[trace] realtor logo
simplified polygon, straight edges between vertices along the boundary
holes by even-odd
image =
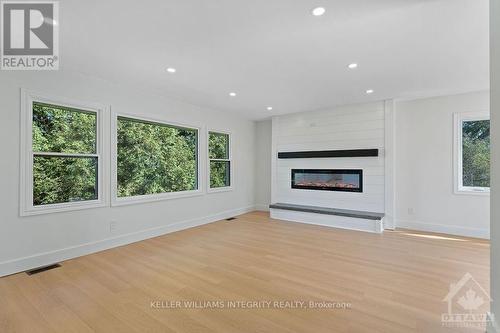
[[[476,281],[470,273],[466,273],[457,283],[451,283],[449,292],[443,300],[443,302],[447,302],[448,308],[448,312],[442,314],[442,326],[451,327],[486,328],[489,324],[489,319],[487,314],[491,298],[484,288]]]
[[[1,3],[1,64],[0,68],[4,70],[57,70],[59,65],[58,42],[58,18],[58,2],[52,1],[2,1]]]

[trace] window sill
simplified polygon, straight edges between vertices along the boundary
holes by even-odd
[[[456,195],[463,195],[482,196],[490,196],[490,191],[489,189],[483,190],[478,190],[463,188],[459,188],[461,189],[456,189],[455,192]]]
[[[207,193],[215,193],[228,192],[233,190],[233,187],[231,186],[227,187],[213,188],[208,188],[207,191]]]
[[[200,190],[195,190],[193,191],[177,192],[157,194],[151,195],[135,196],[131,197],[117,198],[113,199],[111,206],[115,207],[129,205],[147,203],[167,200],[171,200],[185,198],[201,196],[205,194]]]
[[[57,213],[82,210],[96,208],[100,208],[108,206],[105,202],[101,201],[86,201],[84,202],[75,203],[55,204],[33,207],[23,210],[20,213],[21,216],[30,216],[46,214]]]

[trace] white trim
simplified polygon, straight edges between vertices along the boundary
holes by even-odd
[[[249,206],[223,212],[205,217],[182,221],[171,224],[125,234],[110,238],[93,242],[85,243],[78,245],[34,255],[2,262],[0,262],[0,277],[47,265],[105,250],[160,236],[170,233],[222,220],[231,217],[247,213],[254,210],[254,206]]]
[[[209,194],[213,193],[228,192],[233,191],[233,187],[231,186],[222,187],[216,188],[210,188],[209,182],[209,178],[208,180],[208,184],[206,193]]]
[[[463,164],[462,155],[463,155],[462,148],[463,147],[462,142],[463,137],[462,134],[462,125],[464,121],[485,120],[491,120],[488,111],[483,111],[480,113],[454,113],[453,116],[454,125],[453,152],[453,175],[454,193],[458,195],[472,195],[489,196],[490,192],[490,188],[478,187],[469,187],[463,186],[463,173],[462,162]]]
[[[384,204],[385,206],[384,229],[394,230],[396,227],[396,161],[396,116],[394,100],[386,100],[384,103],[384,131],[385,129],[384,138],[384,173],[385,177],[384,181],[385,193]]]
[[[231,191],[234,189],[234,174],[233,151],[233,137],[232,133],[228,131],[210,128],[207,128],[206,135],[206,141],[207,167],[207,193],[215,193]],[[210,179],[210,161],[222,161],[229,162],[230,166],[230,186],[223,187],[211,188]],[[211,132],[213,133],[224,134],[229,136],[229,159],[210,159],[209,150],[209,136]]]
[[[202,190],[198,189],[198,190],[185,191],[175,192],[162,193],[147,195],[132,196],[128,197],[118,198],[112,198],[112,206],[116,207],[137,204],[147,203],[160,201],[177,199],[193,197],[205,195]]]
[[[155,117],[137,115],[128,113],[116,112],[112,110],[111,115],[111,179],[110,183],[111,201],[111,206],[120,206],[145,203],[158,201],[200,196],[204,194],[203,190],[202,167],[201,144],[202,146],[201,138],[202,126],[191,125],[173,122]],[[197,132],[197,189],[186,191],[162,193],[148,195],[134,196],[119,198],[117,194],[118,189],[117,172],[117,127],[118,117],[125,117],[134,120],[142,121],[164,125],[196,130]]]
[[[398,228],[403,228],[421,231],[440,233],[468,237],[481,238],[486,239],[490,239],[490,229],[468,228],[462,226],[450,225],[445,225],[437,223],[431,223],[419,221],[412,221],[399,219],[396,221]]]
[[[101,104],[78,101],[62,97],[57,97],[50,94],[42,93],[31,91],[21,88],[21,111],[20,166],[20,216],[26,216],[77,210],[92,208],[104,207],[108,205],[109,199],[107,184],[109,172],[109,162],[106,157],[108,152],[107,132],[109,127],[109,116],[105,116],[109,113],[109,108]],[[94,157],[98,157],[98,200],[94,200],[54,204],[39,206],[33,206],[33,155],[43,155],[60,156],[73,155]],[[32,106],[34,101],[96,113],[97,117],[97,133],[96,154],[64,154],[45,152],[32,152]]]
[[[277,173],[277,141],[278,143],[277,134],[279,118],[277,116],[273,116],[271,120],[271,157],[270,155],[271,161],[271,203],[276,203],[278,195],[277,192],[277,178],[278,180]]]

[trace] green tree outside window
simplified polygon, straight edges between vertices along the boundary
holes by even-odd
[[[490,188],[490,120],[479,120],[477,121],[462,121],[462,163],[463,187],[477,187]]]
[[[33,106],[32,133],[33,167],[33,205],[37,206],[81,201],[98,200],[98,187],[97,183],[98,175],[97,140],[97,113],[66,107],[34,102]]]
[[[214,132],[209,132],[209,148],[210,188],[222,188],[231,186],[231,178],[230,176],[231,172],[230,149],[230,138],[229,134]]]
[[[178,127],[159,123],[148,122],[124,117],[118,117],[117,136],[117,161],[118,197],[126,197],[195,190],[198,188],[197,169],[198,131],[194,129]]]

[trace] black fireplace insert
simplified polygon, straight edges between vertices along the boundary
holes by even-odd
[[[292,169],[291,174],[291,187],[295,189],[317,190],[330,191],[357,192],[363,192],[363,171],[359,169]]]

